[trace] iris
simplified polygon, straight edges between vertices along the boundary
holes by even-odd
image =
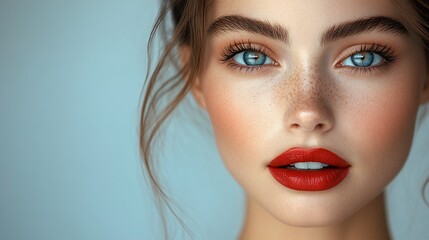
[[[242,65],[251,66],[258,66],[268,64],[272,64],[273,62],[267,55],[259,52],[247,50],[239,53],[234,56],[233,59],[238,63]]]
[[[359,67],[363,68],[372,67],[382,64],[385,59],[377,53],[372,52],[368,51],[369,52],[361,52],[355,53],[343,60],[342,65],[344,66],[355,67]]]
[[[374,59],[374,54],[370,52],[366,52],[362,53],[357,53],[350,57],[354,65],[361,67],[365,67],[369,66],[373,63]]]

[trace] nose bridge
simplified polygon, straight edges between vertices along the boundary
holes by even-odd
[[[333,117],[330,104],[333,97],[332,94],[336,90],[332,89],[333,85],[329,80],[325,78],[322,72],[316,67],[299,68],[290,80],[290,88],[289,99],[291,100],[285,115],[285,122],[287,129],[295,131],[303,131],[307,132],[312,131],[327,131],[333,127]]]
[[[320,72],[317,67],[309,67],[305,68],[301,67],[295,71],[295,75],[291,77],[290,82],[291,86],[290,87],[291,92],[290,92],[292,103],[290,107],[296,111],[308,109],[307,110],[320,107],[319,105],[323,105],[325,101],[329,96],[325,96],[328,92],[328,87],[325,79]]]
[[[300,104],[310,104],[315,101],[319,101],[322,96],[323,87],[321,84],[322,80],[318,73],[316,66],[312,68],[302,68],[296,72],[297,76],[293,78],[293,82],[292,83],[294,88],[294,93],[296,94],[295,99],[298,100]]]

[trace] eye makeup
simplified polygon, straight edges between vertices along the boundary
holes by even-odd
[[[346,71],[350,74],[370,74],[387,67],[394,63],[396,61],[397,57],[393,49],[386,44],[376,43],[372,43],[368,44],[360,44],[347,48],[351,50],[345,50],[341,57],[341,60],[336,63],[334,67],[342,71]],[[253,43],[249,40],[235,41],[224,48],[221,52],[221,58],[219,59],[222,63],[226,63],[228,67],[235,71],[250,73],[257,72],[269,68],[275,67],[280,65],[278,61],[272,57],[273,54],[264,45]],[[237,55],[248,52],[254,53],[270,59],[270,63],[257,65],[248,65],[240,63],[234,59]],[[369,56],[376,59],[379,63],[372,65],[374,59],[370,59],[371,65],[365,66],[361,66],[357,65],[353,66],[344,64],[347,59],[352,58],[352,62],[355,63],[355,60],[359,60],[364,59]],[[367,64],[369,60],[365,60]]]
[[[223,49],[220,60],[223,63],[227,63],[227,66],[234,70],[243,71],[249,73],[254,71],[258,71],[268,67],[279,66],[279,63],[272,57],[267,48],[260,44],[253,43],[249,40],[245,41],[234,41],[234,43],[230,44]],[[237,61],[232,58],[236,57],[239,53],[250,52],[258,54],[268,58],[271,60],[269,64],[253,65],[246,65],[238,63]]]
[[[352,50],[346,50],[344,55],[339,62],[335,64],[335,68],[342,68],[347,71],[348,71],[352,74],[370,74],[378,70],[388,67],[392,64],[397,60],[397,56],[392,48],[384,44],[374,43],[369,44],[361,44],[357,47],[355,46],[348,49]],[[357,55],[362,57],[368,53],[372,55],[378,55],[381,59],[380,63],[373,66],[348,66],[344,64],[344,61]]]

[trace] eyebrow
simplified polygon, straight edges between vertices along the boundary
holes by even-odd
[[[402,23],[392,18],[383,16],[375,16],[377,17],[372,17],[345,22],[331,27],[325,31],[322,35],[321,42],[322,45],[342,38],[364,32],[375,30],[391,33],[396,35],[401,34],[409,35],[407,30]]]
[[[209,26],[208,31],[209,35],[216,35],[222,32],[237,31],[245,31],[269,37],[276,40],[281,40],[288,44],[288,31],[279,24],[272,24],[267,21],[263,21],[251,18],[238,15],[229,15],[227,16],[223,16],[217,19]]]
[[[353,20],[338,24],[328,28],[322,35],[320,43],[323,45],[336,40],[364,32],[376,30],[383,32],[386,32],[394,34],[402,34],[409,35],[408,31],[402,23],[392,18],[384,16],[375,16],[373,17]],[[289,42],[289,37],[288,30],[279,24],[273,24],[268,21],[262,21],[257,19],[236,15],[229,15],[218,18],[209,26],[208,31],[209,35],[217,35],[223,32],[238,31],[245,31],[268,37],[276,40],[280,40],[288,44]]]

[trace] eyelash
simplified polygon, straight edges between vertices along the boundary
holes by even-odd
[[[386,45],[375,43],[370,44],[361,44],[359,49],[353,51],[347,54],[340,62],[335,65],[339,67],[345,68],[353,74],[358,73],[363,73],[370,74],[374,71],[388,66],[396,60],[396,56],[392,48],[391,48]],[[222,57],[220,60],[224,63],[228,63],[228,66],[234,69],[238,69],[240,71],[250,72],[251,71],[258,71],[264,68],[271,66],[276,65],[277,62],[273,59],[275,64],[267,65],[251,66],[247,66],[235,63],[234,61],[230,61],[234,56],[242,52],[246,51],[250,51],[257,52],[263,54],[272,59],[269,53],[263,46],[259,45],[255,45],[248,41],[246,42],[235,42],[227,46],[222,53]],[[369,67],[357,67],[343,66],[342,62],[348,58],[358,53],[362,53],[364,52],[369,52],[374,53],[380,55],[383,59],[381,63],[375,66]]]
[[[257,71],[268,66],[270,65],[248,66],[238,64],[233,61],[228,61],[231,59],[236,55],[242,52],[247,51],[251,51],[263,54],[270,58],[271,58],[270,54],[268,52],[263,46],[259,45],[255,45],[253,44],[249,41],[245,42],[234,42],[234,43],[227,46],[221,54],[222,54],[222,58],[220,60],[224,63],[228,63],[228,67],[230,67],[234,69],[238,69],[240,71],[250,72],[251,71]],[[273,65],[277,65],[275,60],[273,60],[275,64],[271,64]]]
[[[341,67],[345,68],[353,74],[359,73],[366,74],[370,74],[374,71],[390,66],[397,58],[392,48],[391,48],[383,44],[374,43],[370,44],[361,44],[359,49],[353,51],[347,54],[345,58],[343,58],[340,62],[336,64],[337,67]],[[363,53],[365,52],[369,52],[380,55],[382,58],[382,62],[376,66],[368,67],[360,67],[342,66],[342,62],[348,58],[358,53]]]

